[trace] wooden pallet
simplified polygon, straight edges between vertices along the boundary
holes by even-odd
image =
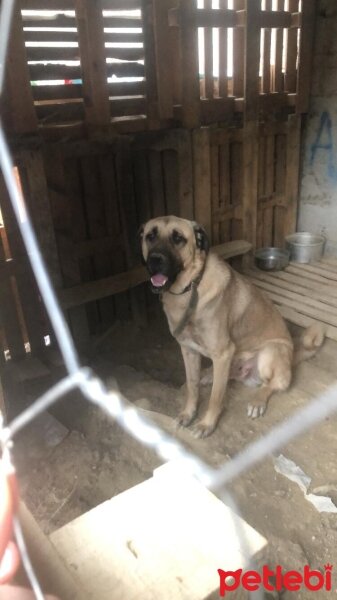
[[[316,321],[323,323],[326,328],[326,336],[337,341],[337,258],[324,258],[320,261],[309,264],[302,264],[291,262],[285,270],[271,273],[252,268],[245,272],[255,285],[264,291],[277,306],[284,318],[298,325],[305,327]]]

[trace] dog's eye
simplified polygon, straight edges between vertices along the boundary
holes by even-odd
[[[178,232],[177,231],[173,231],[172,236],[172,242],[177,245],[186,243],[186,238]]]
[[[157,231],[158,230],[154,229],[153,230],[149,232],[146,236],[146,238],[149,242],[153,242],[155,239],[157,235]]]

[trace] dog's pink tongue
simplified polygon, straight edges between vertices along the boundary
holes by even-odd
[[[157,274],[151,277],[151,279],[152,284],[156,287],[160,287],[164,286],[167,281],[168,278],[165,276],[161,274]]]

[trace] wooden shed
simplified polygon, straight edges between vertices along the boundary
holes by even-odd
[[[116,368],[123,382],[122,392],[158,425],[216,467],[282,418],[333,384],[337,341],[337,261],[329,258],[302,267],[292,263],[283,273],[272,275],[252,269],[252,252],[263,247],[283,247],[287,235],[298,231],[300,180],[304,154],[310,145],[310,163],[320,151],[329,152],[329,173],[336,184],[330,116],[324,111],[313,145],[305,136],[312,90],[320,87],[318,60],[329,63],[330,49],[335,42],[327,35],[321,57],[317,41],[326,38],[321,21],[336,14],[329,0],[79,0],[16,0],[9,42],[4,91],[0,101],[0,116],[13,159],[15,178],[32,223],[48,271],[80,356],[107,381]],[[214,548],[203,523],[202,533],[209,545],[188,555],[195,524],[190,513],[187,534],[181,517],[178,540],[188,548],[175,557],[175,541],[161,545],[160,525],[168,538],[175,525],[156,514],[158,527],[147,540],[146,531],[159,501],[170,513],[171,468],[150,476],[160,462],[111,424],[106,424],[74,395],[56,406],[51,416],[60,439],[50,450],[50,426],[43,421],[19,440],[23,498],[50,542],[34,543],[36,525],[27,517],[32,555],[36,551],[42,564],[51,551],[46,588],[63,595],[59,583],[64,576],[64,598],[111,598],[110,587],[88,596],[66,579],[80,574],[78,585],[93,586],[96,564],[87,546],[89,528],[95,529],[105,549],[100,559],[109,572],[107,556],[114,552],[115,566],[108,585],[119,587],[114,598],[124,600],[135,597],[173,599],[219,597],[213,582],[177,575],[180,556],[189,573],[204,561],[211,565],[222,555],[224,533],[220,527]],[[320,358],[299,368],[294,387],[262,425],[241,424],[240,403],[206,446],[173,428],[174,409],[183,371],[171,355],[178,352],[167,339],[161,346],[158,298],[149,291],[147,272],[141,261],[138,236],[139,227],[153,216],[175,215],[201,223],[215,252],[246,273],[270,296],[286,319],[298,326],[324,321],[328,340]],[[52,327],[26,252],[3,176],[0,170],[0,375],[8,414],[18,412],[65,374]],[[264,470],[248,474],[235,491],[250,526],[241,523],[259,553],[267,542],[281,552],[277,560],[304,560],[302,549],[321,539],[315,558],[334,563],[334,557],[326,557],[326,548],[332,548],[333,527],[298,501],[287,514],[290,491],[276,476],[271,459]],[[291,445],[292,458],[308,471],[312,468],[318,489],[326,491],[329,472],[328,450],[324,469],[311,447],[323,448],[328,439],[336,449],[332,423],[325,422],[315,438],[304,438]],[[217,516],[230,524],[234,517],[208,491],[196,492],[196,482],[183,480],[178,497],[192,505],[195,492],[203,515],[210,509],[215,530]],[[148,584],[155,555],[152,540],[174,564]],[[136,528],[145,571],[130,537],[130,522]],[[131,515],[134,502],[148,507],[129,521],[123,518],[124,505]],[[267,482],[277,498],[278,508],[269,511]],[[236,544],[231,569],[240,568],[242,549]],[[112,510],[117,540],[111,538],[106,525]],[[103,358],[99,352],[107,341],[115,344]],[[67,563],[68,575],[55,555],[55,547]],[[286,522],[290,512],[298,522],[292,528]],[[133,595],[128,593],[128,575],[132,571]],[[56,578],[50,571],[51,562],[57,566]],[[165,595],[157,595],[165,583]],[[176,578],[170,589],[170,574]]]

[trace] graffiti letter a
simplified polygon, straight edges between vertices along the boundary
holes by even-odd
[[[332,134],[332,124],[330,116],[328,112],[324,111],[321,115],[320,122],[316,137],[314,142],[311,147],[310,164],[311,168],[313,166],[316,156],[318,150],[326,150],[328,153],[327,160],[328,158],[327,167],[328,176],[337,181],[337,172],[336,168],[334,164],[333,141]]]

